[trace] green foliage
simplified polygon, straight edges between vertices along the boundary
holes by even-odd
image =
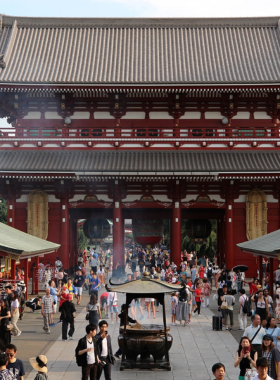
[[[78,249],[79,251],[83,251],[85,248],[86,247],[87,247],[89,243],[89,239],[84,235],[83,228],[79,228],[78,231]]]
[[[1,198],[0,199],[0,222],[6,224],[7,224],[7,201]]]

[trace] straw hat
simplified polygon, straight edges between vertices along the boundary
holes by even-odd
[[[34,357],[29,359],[29,361],[32,367],[36,370],[40,372],[46,373],[48,372],[47,365],[47,357],[44,355],[38,355],[40,356]]]

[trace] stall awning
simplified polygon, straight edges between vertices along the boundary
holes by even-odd
[[[236,245],[241,249],[241,251],[247,252],[253,254],[257,256],[262,256],[270,258],[277,258],[280,254],[280,229],[275,231],[258,238],[242,243]]]
[[[26,233],[4,224],[0,222],[0,251],[5,252],[6,256],[15,259],[24,259],[32,257],[57,251],[59,249],[60,245],[38,238]]]

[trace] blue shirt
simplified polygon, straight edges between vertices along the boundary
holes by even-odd
[[[99,289],[100,281],[97,277],[96,279],[92,279],[91,283],[92,282],[93,283],[92,286],[91,290],[94,291],[98,291]],[[97,287],[97,288],[94,287],[98,286]]]
[[[52,295],[55,302],[57,305],[57,290],[55,288],[51,287],[50,288],[50,295]]]
[[[278,327],[274,328],[267,328],[265,329],[266,333],[266,334],[271,335],[273,339],[273,343],[276,348],[277,346],[277,341],[280,342],[277,338],[277,336],[280,336],[280,328]]]

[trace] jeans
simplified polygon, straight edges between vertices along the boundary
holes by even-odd
[[[242,282],[237,282],[237,295],[242,288]]]
[[[102,369],[99,365],[97,368],[97,380],[99,380],[101,378],[102,370],[104,370],[104,372],[105,380],[111,380],[111,364],[108,359],[108,355],[106,358],[102,357],[100,357],[101,362],[102,361],[106,361],[106,364]]]
[[[198,315],[200,315],[201,301],[196,301],[196,306],[197,304],[196,310],[195,308],[194,312],[195,314],[197,310],[198,311]]]
[[[66,321],[68,320],[63,320],[62,327],[62,339],[65,340],[67,339],[68,323],[70,326],[70,328],[68,333],[69,337],[72,337],[74,333],[75,329],[74,324],[74,319],[72,322]]]
[[[96,380],[97,366],[96,364],[89,364],[85,367],[82,367],[82,380],[88,380],[89,375],[90,376],[90,380]]]

